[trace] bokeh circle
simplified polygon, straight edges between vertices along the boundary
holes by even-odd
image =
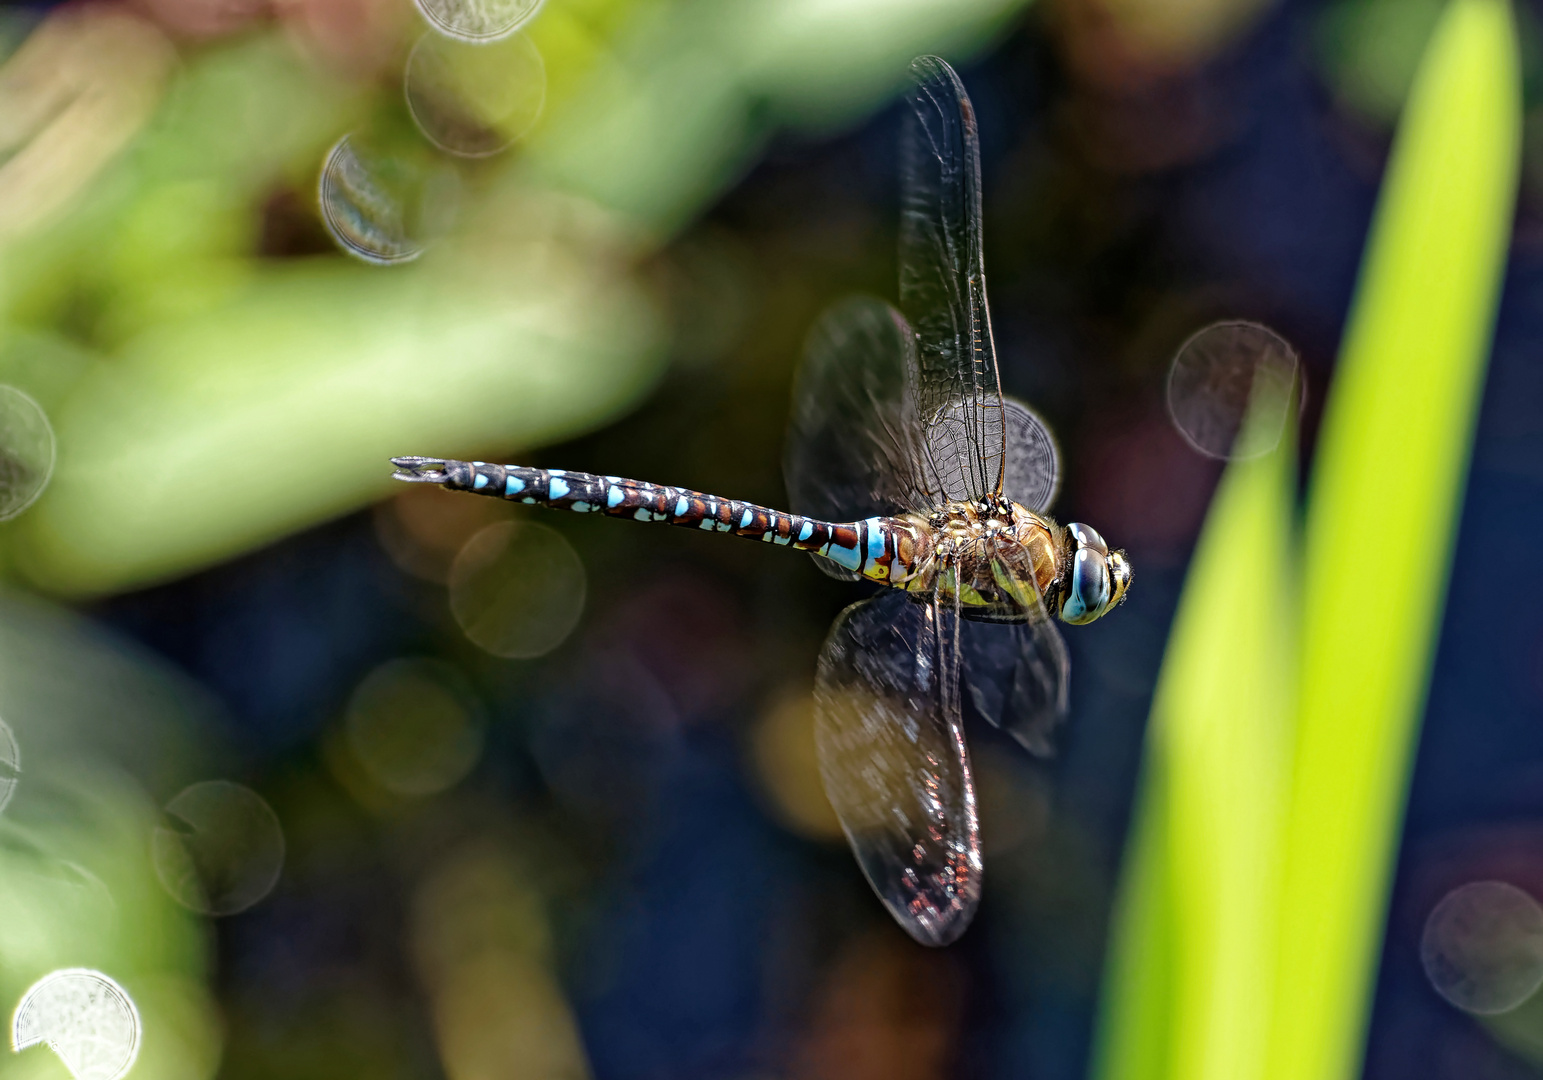
[[[55,970],[32,985],[24,994],[13,1016],[12,1048],[19,1051],[44,1043],[56,1053],[75,1080],[119,1080],[130,1071],[138,1055],[142,1031],[138,1010],[127,992],[115,981],[101,972],[85,968]]]
[[[423,136],[440,148],[457,156],[477,158],[497,154],[525,136],[538,121],[545,103],[547,80],[542,55],[526,35],[517,34],[490,45],[470,45],[430,33],[422,36],[410,52],[404,75],[404,92],[410,114]]]
[[[493,42],[512,34],[536,16],[545,0],[413,0],[421,15],[440,33],[465,42],[480,43]]]
[[[351,133],[336,142],[325,157],[318,183],[318,202],[323,223],[337,244],[349,254],[375,265],[393,265],[417,260],[434,238],[446,230],[454,215],[460,192],[454,171],[414,153],[405,152]]]
[[[562,534],[546,526],[528,522],[503,522],[482,529],[465,544],[452,565],[449,582],[450,609],[467,638],[491,654],[508,658],[530,659],[547,654],[561,644],[575,628],[584,608],[586,577],[581,559]]]
[[[1299,359],[1294,349],[1274,331],[1255,322],[1225,321],[1209,325],[1188,338],[1176,353],[1169,370],[1166,392],[1168,410],[1175,427],[1192,447],[1208,457],[1226,460],[1248,459],[1263,455],[1277,446],[1296,407],[1293,395],[1298,386]],[[1254,422],[1244,425],[1253,410]]]
[[[152,855],[157,875],[169,894],[183,906],[206,915],[225,916],[247,910],[273,890],[282,870],[285,848],[284,835],[276,814],[264,800],[249,788],[222,779],[194,784],[178,794],[164,807],[164,823],[155,829],[152,840]]]
[[[1434,907],[1426,921],[1421,942],[1421,961],[1432,987],[1451,1004],[1465,1011],[1478,1014],[1499,1014],[1517,1007],[1543,985],[1543,909],[1529,894],[1514,886],[1497,880],[1468,883],[1450,892]]]
[[[389,661],[370,672],[354,691],[347,710],[344,728],[351,755],[377,785],[392,793],[407,796],[427,796],[446,790],[462,780],[477,762],[482,750],[484,729],[481,706],[458,671],[446,663],[426,658],[405,658]]]
[[[47,415],[39,404],[24,392],[12,386],[0,384],[0,521],[14,518],[34,503],[49,483],[55,465],[56,449],[55,437]]]

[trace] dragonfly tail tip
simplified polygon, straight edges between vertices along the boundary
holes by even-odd
[[[393,475],[393,479],[406,482],[429,483],[441,484],[448,478],[445,466],[449,463],[442,459],[411,456],[390,458],[396,469]]]

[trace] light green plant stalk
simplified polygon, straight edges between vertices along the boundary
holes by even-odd
[[[1110,1080],[1257,1077],[1267,1026],[1276,906],[1272,840],[1278,833],[1291,714],[1296,615],[1291,595],[1295,443],[1285,440],[1272,454],[1230,467],[1215,497],[1174,625],[1149,727],[1146,772],[1138,805],[1107,980],[1106,1030],[1097,1074]],[[1265,417],[1280,401],[1255,403]]]
[[[1095,1074],[1102,1080],[1343,1080],[1357,1072],[1402,808],[1430,671],[1514,202],[1521,116],[1516,34],[1505,0],[1452,0],[1430,42],[1400,125],[1323,427],[1307,510],[1298,590],[1292,531],[1292,448],[1228,469],[1195,556],[1154,703],[1145,776],[1116,918]]]

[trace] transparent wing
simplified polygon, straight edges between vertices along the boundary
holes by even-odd
[[[1058,492],[1060,476],[1057,443],[1044,422],[1029,407],[1009,398],[1002,400],[1002,419],[1005,429],[1005,457],[1002,461],[1002,490],[1010,499],[1036,511],[1046,510]],[[966,409],[961,402],[946,408],[926,430],[929,465],[939,471],[934,486],[952,501],[978,497],[959,478],[968,475],[969,460],[980,453]]]
[[[840,301],[825,312],[812,328],[794,387],[792,412],[784,450],[784,472],[793,512],[830,521],[845,521],[931,506],[922,477],[924,458],[922,431],[916,401],[916,358],[914,337],[899,312],[879,299],[857,296]]]
[[[825,790],[842,823],[857,860],[876,893],[905,930],[924,945],[943,945],[957,938],[971,920],[979,899],[982,867],[973,781],[961,725],[958,692],[959,618],[934,600],[915,602],[899,591],[887,591],[847,608],[836,621],[821,653],[816,684],[816,740]]]
[[[1002,591],[1021,609],[1025,619],[1019,622],[964,621],[961,636],[961,677],[976,709],[991,723],[1002,728],[1033,754],[1050,757],[1054,752],[1053,734],[1065,720],[1068,706],[1069,660],[1065,644],[1036,587],[1027,552],[1016,545],[999,545],[993,555],[993,575]]]
[[[917,373],[914,337],[901,314],[882,300],[857,295],[839,302],[826,311],[811,330],[794,386],[792,412],[784,449],[784,473],[793,512],[826,520],[844,521],[929,507],[937,501],[927,490],[924,440],[916,402]],[[859,580],[861,576],[815,554],[814,561],[823,572],[842,580]]]
[[[941,439],[929,439],[933,471],[950,497],[976,499],[1000,491],[1005,435],[1003,409],[986,296],[982,242],[978,136],[971,104],[953,68],[937,57],[923,56],[914,61],[902,147],[902,213],[899,244],[900,307],[916,335],[919,379],[918,402],[924,426],[945,429]]]

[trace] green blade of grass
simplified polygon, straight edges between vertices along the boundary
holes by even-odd
[[[1289,448],[1259,462],[1233,464],[1222,482],[1192,564],[1154,702],[1146,768],[1116,913],[1094,1073],[1101,1080],[1342,1080],[1356,1072],[1411,757],[1429,675],[1514,201],[1521,117],[1516,35],[1505,0],[1452,0],[1430,42],[1405,111],[1376,216],[1338,374],[1326,413],[1308,514],[1300,596],[1292,592]]]
[[[1091,1074],[1097,1080],[1161,1080],[1166,1075],[1174,1020],[1173,961],[1176,950],[1170,861],[1167,857],[1167,793],[1158,756],[1150,742],[1111,925],[1109,955],[1094,1047]]]
[[[1276,911],[1273,845],[1280,832],[1279,811],[1291,714],[1296,622],[1291,588],[1293,563],[1294,441],[1289,440],[1262,461],[1232,465],[1216,510],[1216,527],[1188,581],[1176,662],[1161,684],[1154,714],[1168,767],[1170,838],[1176,934],[1184,946],[1175,957],[1176,995],[1170,1074],[1200,1080],[1251,1080],[1259,1075],[1258,1065],[1268,1032],[1269,981],[1260,975],[1270,970]]]
[[[1279,831],[1278,812],[1290,713],[1295,621],[1291,592],[1294,443],[1288,441],[1266,457],[1230,466],[1220,486],[1196,551],[1166,653],[1148,735],[1146,768],[1116,919],[1095,1074],[1103,1080],[1152,1080],[1170,1076],[1196,1080],[1237,1080],[1258,1075],[1267,1036],[1269,968],[1275,932],[1271,857]]]
[[[1519,155],[1522,94],[1514,23],[1505,0],[1453,0],[1430,42],[1400,124],[1322,431],[1306,524],[1300,710],[1282,850],[1281,925],[1268,1078],[1338,1080],[1356,1073],[1412,755],[1427,686],[1512,217]]]

